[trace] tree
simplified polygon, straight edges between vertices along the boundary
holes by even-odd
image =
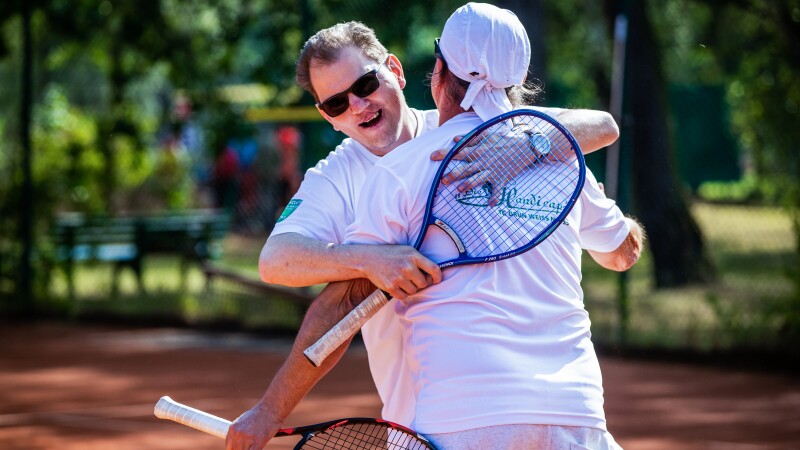
[[[673,144],[668,121],[667,85],[661,65],[659,44],[656,40],[644,1],[609,1],[607,5],[609,23],[613,24],[618,13],[623,11],[628,17],[629,28],[626,53],[625,84],[621,146],[631,159],[631,188],[634,211],[643,224],[649,236],[649,247],[653,256],[655,283],[657,287],[672,287],[711,280],[713,274],[712,265],[706,251],[700,230],[689,211],[686,197],[677,178]]]
[[[119,187],[130,181],[132,172],[140,172],[148,156],[146,150],[153,142],[157,122],[142,106],[148,99],[135,98],[130,87],[166,64],[175,80],[212,91],[229,72],[240,23],[249,11],[237,1],[203,3],[178,0],[164,0],[133,3],[92,0],[78,0],[73,2],[13,1],[0,3],[0,27],[11,32],[0,35],[0,58],[17,58],[25,63],[20,75],[26,88],[8,95],[14,103],[20,103],[20,118],[2,124],[5,132],[21,135],[16,149],[14,141],[3,143],[5,154],[0,155],[0,168],[4,171],[0,186],[0,199],[0,289],[26,297],[30,282],[29,265],[32,239],[42,242],[57,206],[69,206],[76,187],[69,182],[81,180],[98,187],[86,198],[103,200],[93,204],[93,211],[114,212],[114,199]],[[209,20],[193,20],[179,14],[182,8],[197,11]],[[38,107],[44,100],[49,108],[57,104],[62,115],[57,117]],[[73,92],[86,92],[82,103],[69,97]],[[221,46],[212,36],[230,41]],[[90,168],[81,165],[85,160],[93,161]],[[34,221],[30,213],[34,207],[38,211]],[[18,195],[36,189],[36,195]],[[44,259],[46,252],[39,252],[40,265]],[[43,278],[36,286],[48,286]],[[82,127],[65,127],[70,122]],[[31,66],[36,68],[35,76],[31,76]],[[80,73],[70,79],[69,73]],[[40,269],[38,277],[46,276]]]
[[[797,0],[739,0],[733,1],[711,0],[704,1],[694,0],[693,4],[708,7],[711,19],[700,25],[715,48],[714,56],[727,75],[728,100],[732,106],[733,122],[743,148],[749,153],[752,171],[759,181],[761,196],[786,208],[793,222],[795,234],[796,252],[787,273],[796,286],[794,296],[779,314],[787,343],[800,334],[800,227],[800,120],[800,4]]]

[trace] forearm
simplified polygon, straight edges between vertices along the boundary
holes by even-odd
[[[534,108],[555,118],[566,127],[578,142],[584,155],[590,153],[614,143],[619,138],[619,128],[611,115],[602,111],[582,109],[569,109],[538,107]]]
[[[263,248],[259,260],[259,271],[261,279],[265,282],[290,286],[307,286],[335,281],[355,279],[363,276],[359,267],[360,259],[351,248],[337,244],[324,242],[295,233],[286,233],[270,237]]]
[[[322,242],[294,233],[287,233],[271,237],[263,248],[259,262],[259,271],[263,282],[295,286],[306,286],[323,283],[361,278],[367,278],[373,283],[396,298],[402,299],[431,284],[441,282],[441,271],[435,263],[426,258],[410,245],[395,245],[335,244]]]
[[[314,367],[303,354],[304,350],[314,343],[353,308],[358,302],[350,299],[354,286],[358,283],[364,284],[363,280],[330,283],[310,307],[299,330],[290,354],[271,382],[260,402],[263,407],[269,410],[276,423],[282,423],[317,382],[335,366],[349,345],[349,341],[339,348],[318,367]]]
[[[341,346],[334,352],[318,367],[314,367],[303,355],[303,351],[314,342],[372,291],[372,285],[364,279],[329,284],[318,297],[308,310],[290,353],[286,360],[274,377],[260,401],[233,422],[226,438],[226,450],[243,450],[253,448],[263,448],[281,427],[288,416],[319,380],[333,368],[349,345],[349,341]]]
[[[618,248],[611,252],[603,252],[589,251],[590,255],[598,264],[607,269],[621,272],[627,270],[635,264],[641,255],[645,238],[645,234],[643,229],[637,221],[631,218],[624,219],[630,224],[630,231],[627,237]]]

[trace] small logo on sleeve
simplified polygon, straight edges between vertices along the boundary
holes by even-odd
[[[292,199],[287,205],[278,219],[277,224],[289,217],[298,207],[302,203],[302,199]]]

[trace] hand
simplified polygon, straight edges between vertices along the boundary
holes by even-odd
[[[226,437],[226,450],[261,450],[278,431],[281,425],[278,421],[274,420],[268,410],[259,403],[238,417],[231,425]]]
[[[534,150],[530,147],[528,134],[511,131],[506,134],[489,133],[485,132],[458,153],[453,159],[467,162],[468,166],[457,173],[452,171],[445,174],[442,179],[443,185],[461,181],[457,188],[461,192],[465,192],[488,183],[492,186],[489,206],[496,206],[501,200],[504,187],[525,168],[536,161]],[[450,149],[438,149],[431,154],[431,159],[435,161],[443,160]],[[523,163],[505,164],[502,160],[519,161]],[[455,136],[454,141],[459,142],[464,136]]]
[[[375,286],[387,292],[396,299],[403,299],[430,285],[441,282],[442,278],[441,270],[438,265],[424,256],[411,246],[403,245],[353,245],[352,250],[360,253],[359,260],[363,262],[359,264],[363,276],[369,279]]]

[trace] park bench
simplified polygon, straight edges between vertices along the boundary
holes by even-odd
[[[200,268],[205,276],[207,292],[213,292],[212,286],[214,279],[223,279],[249,289],[254,292],[259,293],[269,298],[277,295],[293,302],[304,308],[309,306],[315,298],[308,288],[292,288],[269,284],[265,283],[258,279],[230,269],[217,266],[208,261],[201,261]]]
[[[61,263],[66,275],[70,297],[74,296],[74,268],[76,262],[102,262],[114,264],[112,289],[116,292],[119,273],[125,267],[133,269],[139,289],[143,290],[143,260],[146,256],[158,254],[176,255],[181,257],[181,276],[184,281],[189,263],[205,261],[220,254],[220,241],[228,232],[230,219],[229,214],[216,210],[186,210],[161,214],[113,216],[90,216],[80,213],[66,213],[57,217],[53,233],[56,259]]]

